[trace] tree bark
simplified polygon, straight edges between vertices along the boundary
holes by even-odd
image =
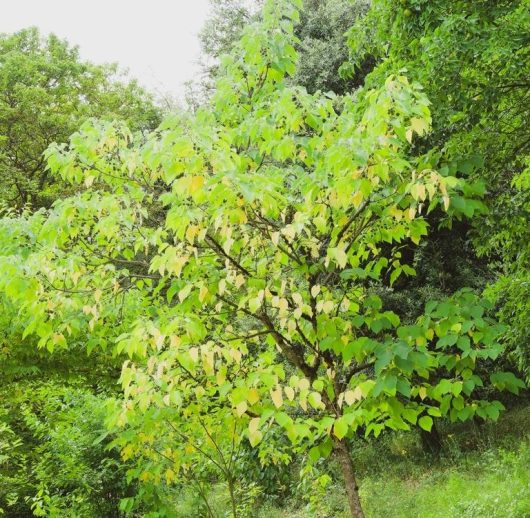
[[[440,454],[443,448],[442,441],[436,426],[434,422],[430,431],[428,431],[421,429],[420,432],[421,441],[424,452],[437,456]]]
[[[344,440],[335,440],[334,447],[335,454],[340,462],[343,474],[348,501],[352,518],[364,518],[364,515],[359,497],[358,488],[354,472],[353,464],[347,444]]]

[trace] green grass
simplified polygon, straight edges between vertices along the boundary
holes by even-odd
[[[368,517],[394,517],[451,518],[470,517],[512,518],[530,516],[530,444],[526,441],[520,443],[517,450],[491,449],[478,454],[462,456],[461,460],[449,465],[436,465],[420,474],[405,478],[395,476],[368,478],[363,481],[361,493]]]

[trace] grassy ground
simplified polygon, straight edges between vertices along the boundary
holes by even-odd
[[[502,449],[488,449],[480,454],[466,455],[450,463],[432,466],[421,473],[416,473],[404,478],[393,475],[386,479],[382,477],[365,479],[361,493],[369,517],[394,517],[451,518],[464,517],[513,518],[530,516],[530,448],[528,442],[521,442],[515,451]]]
[[[438,458],[424,454],[414,433],[389,434],[376,442],[360,442],[354,447],[353,456],[359,474],[361,495],[367,518],[519,518],[530,517],[530,406],[526,405],[505,413],[498,422],[478,426],[472,423],[449,426],[441,431],[444,437],[444,453]],[[311,509],[303,500],[303,491],[290,501],[282,502],[282,506],[265,504],[253,511],[252,516],[258,518],[348,518],[343,487],[338,479],[326,487]],[[338,471],[331,465],[331,473]]]

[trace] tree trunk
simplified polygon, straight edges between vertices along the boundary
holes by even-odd
[[[234,480],[230,474],[227,479],[232,509],[232,518],[237,518],[237,508],[235,495],[234,486]]]
[[[421,429],[420,434],[423,450],[427,453],[437,456],[441,453],[443,447],[441,438],[434,422],[431,429],[432,430],[428,431]]]
[[[334,447],[334,451],[341,464],[345,485],[346,492],[348,500],[352,518],[364,518],[364,515],[359,497],[357,484],[354,472],[353,465],[348,446],[344,440],[335,440]]]

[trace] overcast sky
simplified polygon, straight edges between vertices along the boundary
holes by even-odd
[[[198,71],[196,63],[200,53],[197,35],[206,19],[209,8],[209,0],[4,0],[1,5],[0,33],[12,32],[30,26],[36,26],[44,33],[52,32],[78,46],[82,57],[96,63],[117,62],[121,66],[130,70],[130,74],[151,90],[163,94],[169,93],[178,97],[182,96],[184,82],[195,77]]]

